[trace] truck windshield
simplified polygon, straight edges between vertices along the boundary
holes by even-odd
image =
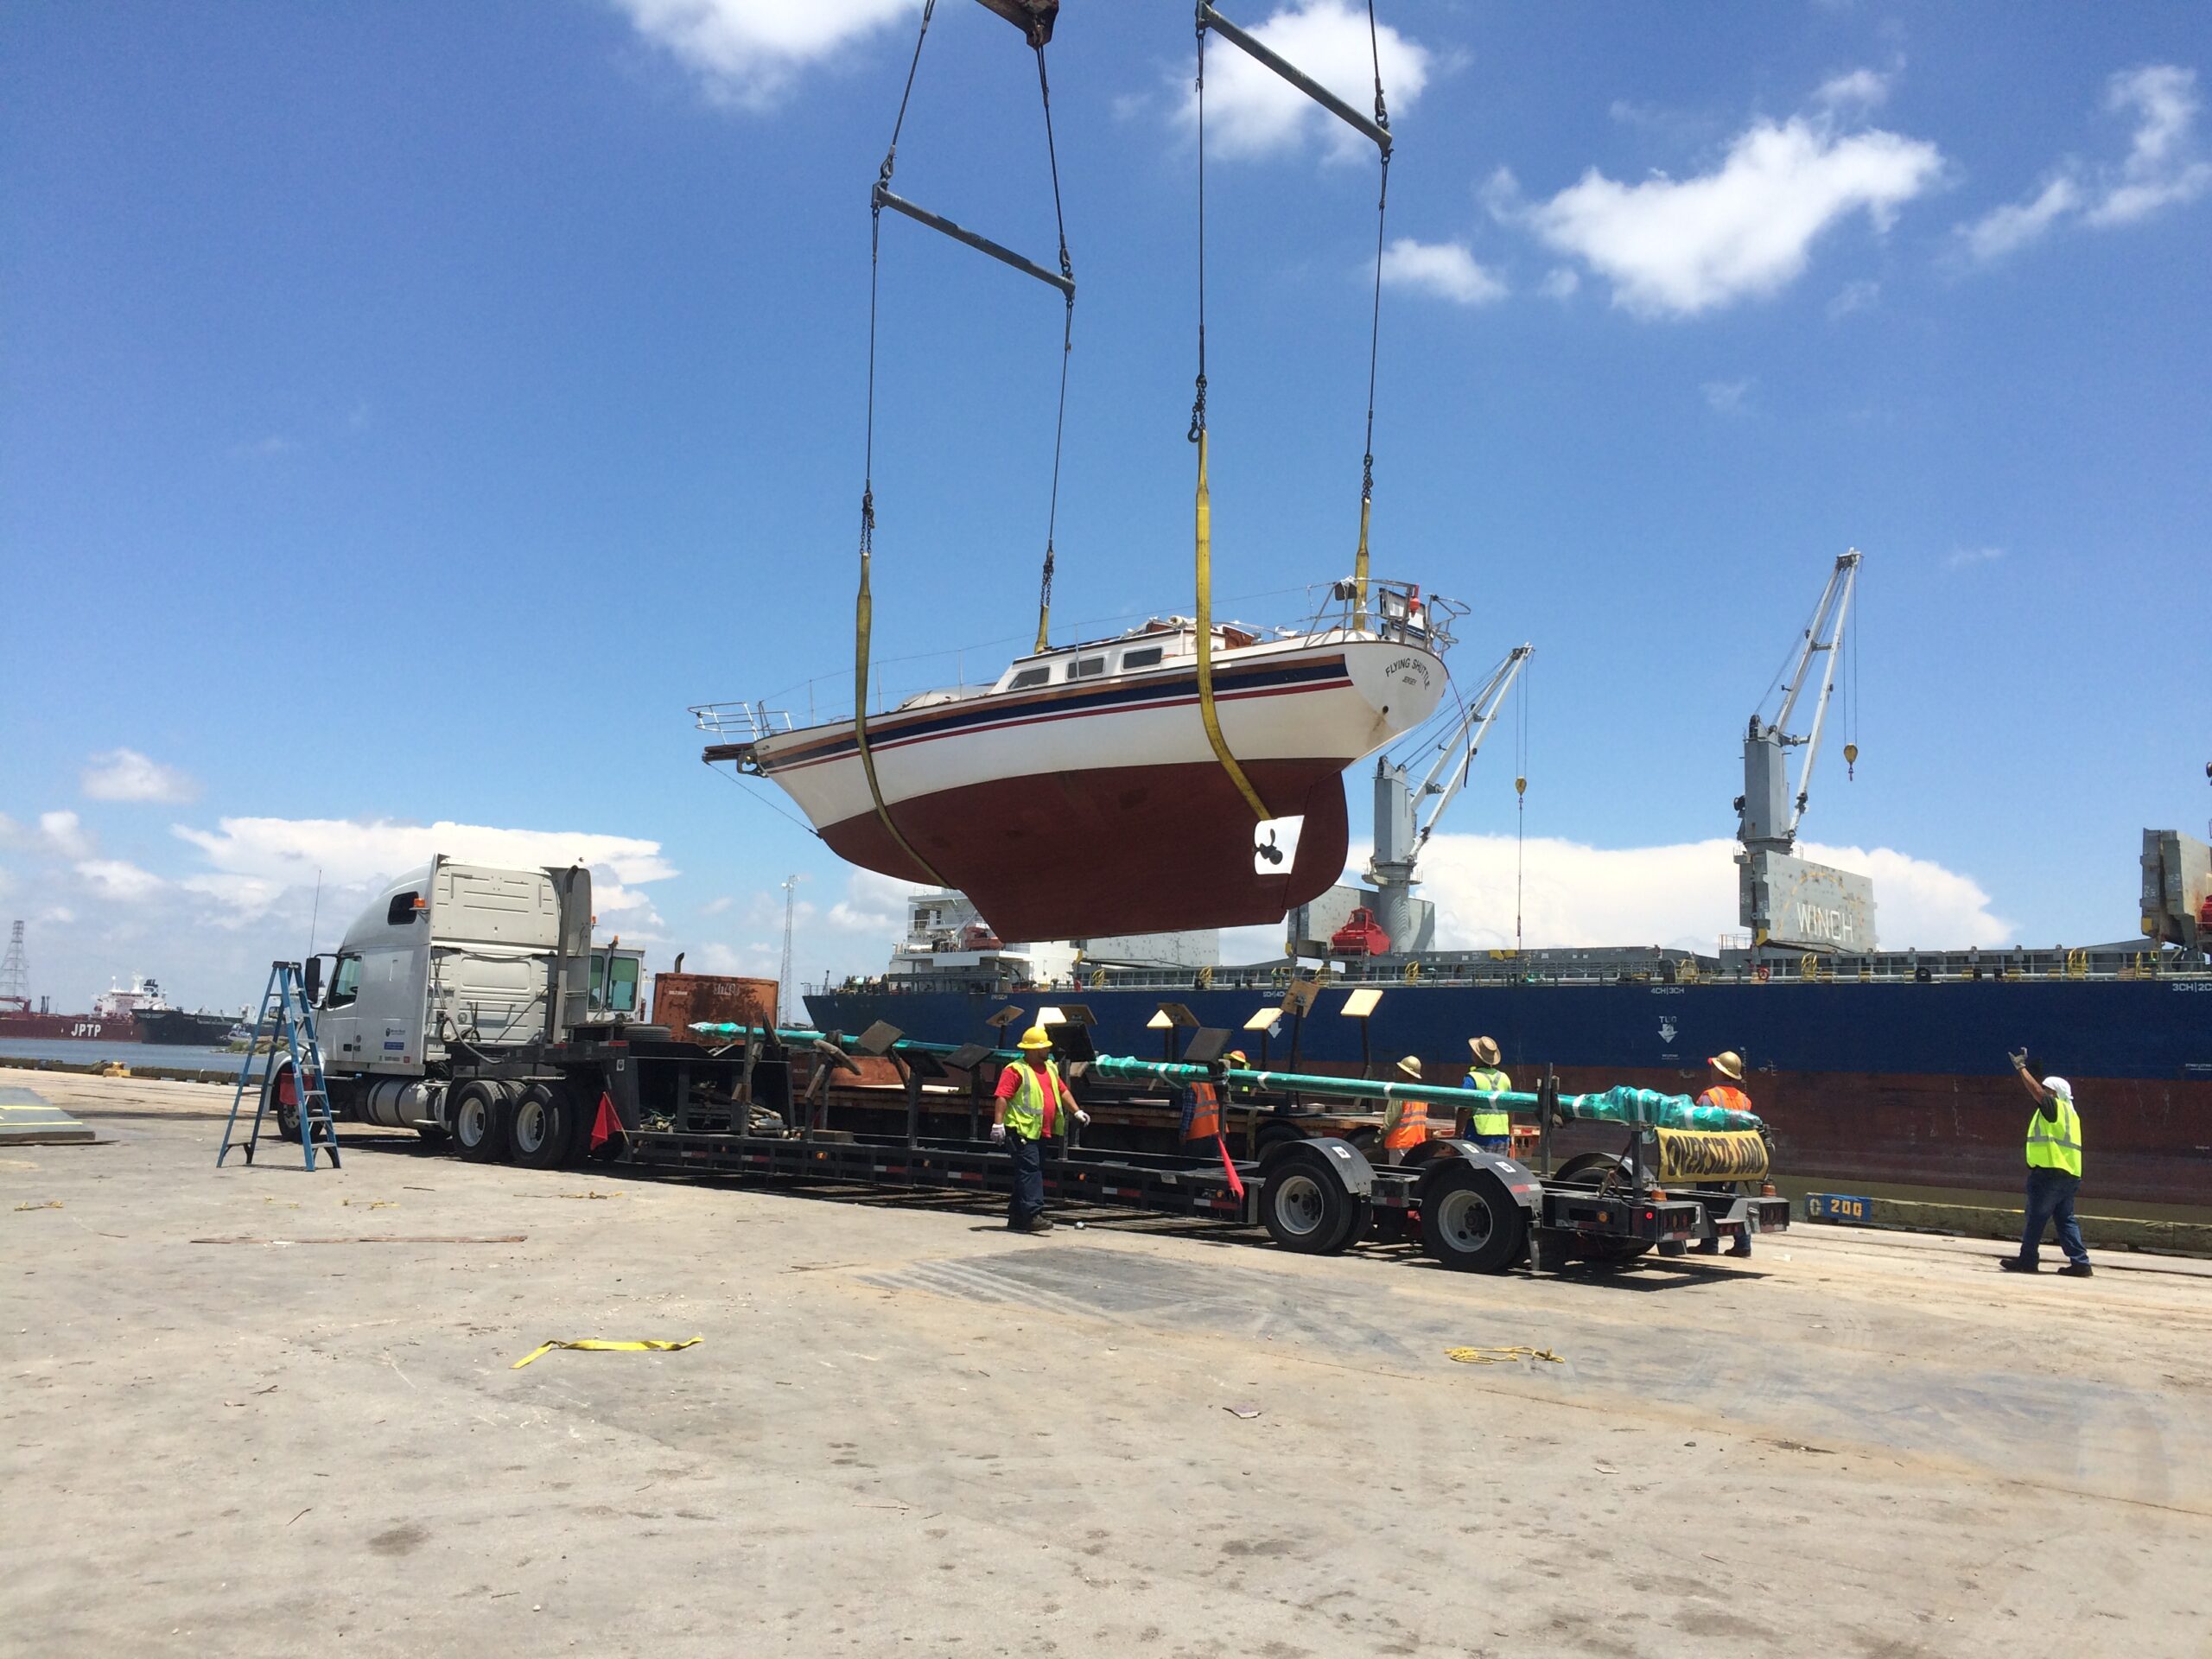
[[[633,1012],[637,1007],[640,961],[633,957],[610,957],[597,953],[591,958],[589,1001],[594,1009],[623,1013]]]

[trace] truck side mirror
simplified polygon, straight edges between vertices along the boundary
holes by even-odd
[[[303,983],[306,1002],[311,1008],[321,1005],[323,979],[322,971],[322,958],[319,956],[309,956],[303,964]]]

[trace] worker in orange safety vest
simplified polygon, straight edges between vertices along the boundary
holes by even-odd
[[[1428,1138],[1428,1103],[1420,1099],[1392,1097],[1386,1104],[1382,1145],[1386,1162],[1392,1165],[1402,1164],[1408,1152],[1424,1144]],[[1422,1081],[1421,1064],[1418,1057],[1409,1055],[1397,1062],[1397,1071],[1414,1084]]]
[[[1750,1098],[1740,1085],[1744,1077],[1744,1065],[1740,1055],[1733,1051],[1726,1051],[1708,1059],[1713,1080],[1697,1098],[1696,1104],[1701,1107],[1714,1107],[1748,1114],[1754,1110]],[[1727,1253],[1733,1257],[1749,1257],[1752,1253],[1748,1230],[1738,1234]],[[1717,1236],[1701,1240],[1697,1248],[1700,1254],[1719,1254],[1719,1242]]]

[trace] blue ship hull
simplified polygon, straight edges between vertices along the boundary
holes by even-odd
[[[2011,1071],[2007,1051],[2025,1047],[2040,1072],[2068,1076],[2082,1107],[2088,1148],[2084,1196],[2212,1207],[2212,977],[2165,979],[1902,982],[1382,985],[1381,1001],[1367,1021],[1344,1017],[1344,986],[1326,987],[1302,1020],[1286,1015],[1265,1043],[1266,1062],[1324,1071],[1385,1068],[1406,1054],[1420,1058],[1431,1078],[1457,1082],[1473,1035],[1491,1035],[1517,1079],[1553,1066],[1571,1090],[1625,1084],[1694,1094],[1706,1084],[1707,1057],[1730,1048],[1744,1055],[1753,1104],[1774,1128],[1780,1169],[1815,1179],[2014,1191],[2021,1182],[2028,1100]],[[920,1039],[997,1042],[986,1018],[1011,1004],[1025,1010],[1078,1003],[1090,1010],[1098,1051],[1141,1056],[1164,1054],[1164,1033],[1146,1027],[1164,999],[1185,1003],[1205,1026],[1229,1028],[1258,1063],[1262,1034],[1242,1031],[1248,1017],[1280,999],[1264,989],[1107,988],[1031,992],[842,990],[804,998],[817,1026],[855,1033],[880,1019]]]

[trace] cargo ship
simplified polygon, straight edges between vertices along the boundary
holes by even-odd
[[[129,988],[115,984],[94,999],[91,1011],[81,1014],[56,1013],[43,997],[34,1008],[29,993],[22,921],[15,923],[4,964],[0,964],[0,1040],[70,1041],[221,1046],[228,1042],[239,1014],[184,1010],[169,1005],[156,980],[134,976]]]
[[[0,1040],[74,1040],[131,1044],[145,1040],[138,1015],[143,1003],[160,1001],[157,984],[135,977],[130,988],[114,986],[94,999],[91,1012],[81,1014],[53,1013],[44,997],[34,1009],[21,970],[21,925],[19,922],[10,950],[9,990],[0,995]]]

